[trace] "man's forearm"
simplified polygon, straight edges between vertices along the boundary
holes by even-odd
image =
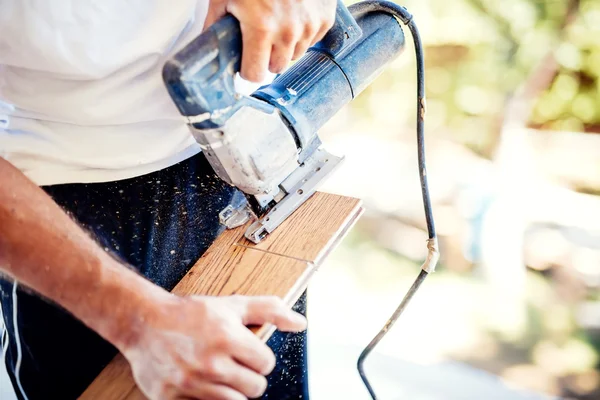
[[[145,307],[153,293],[165,292],[121,264],[95,243],[89,235],[82,229],[42,190],[4,159],[0,158],[0,271],[17,280],[37,292],[61,305],[105,338],[120,347],[132,339],[126,332],[133,334],[135,330],[130,329],[137,319],[143,320]]]

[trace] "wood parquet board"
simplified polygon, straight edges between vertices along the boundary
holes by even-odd
[[[362,213],[362,207],[359,199],[317,192],[279,227],[261,243],[256,245],[243,238],[246,226],[223,232],[174,289],[174,293],[181,295],[209,295],[220,296],[236,294],[245,295],[274,295],[284,299],[291,308],[306,288],[311,276]],[[81,396],[79,400],[146,400],[136,386],[128,364],[120,353],[101,373]],[[251,329],[265,342],[275,329],[271,326],[263,326]]]

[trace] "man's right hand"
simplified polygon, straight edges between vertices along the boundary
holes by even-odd
[[[234,15],[239,21],[242,34],[243,45],[241,69],[240,73],[241,77],[252,82],[263,82],[267,72],[280,73],[287,67],[291,60],[295,60],[302,56],[310,46],[321,40],[334,23],[337,0],[210,0],[205,26],[208,27],[227,13]]]
[[[207,400],[234,400],[260,397],[267,387],[266,377],[275,367],[275,357],[272,351],[245,326],[250,325],[274,324],[281,331],[303,331],[306,327],[306,318],[288,308],[283,301],[275,297],[244,297],[240,296],[218,297],[181,297],[166,295],[155,307],[154,312],[146,315],[133,329],[134,334],[121,351],[130,363],[135,380],[144,394],[152,400],[187,398]]]

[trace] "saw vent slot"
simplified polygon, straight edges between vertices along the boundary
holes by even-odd
[[[295,92],[298,97],[313,84],[319,80],[328,70],[336,65],[331,59],[322,53],[317,51],[310,51],[303,57],[286,72],[275,79],[273,83],[284,87]]]

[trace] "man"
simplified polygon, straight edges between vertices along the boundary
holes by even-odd
[[[44,0],[4,0],[0,2],[0,268],[0,296],[6,331],[2,339],[9,375],[19,399],[72,399],[78,396],[119,350],[128,359],[138,386],[150,399],[182,399],[306,398],[303,301],[297,305],[295,313],[273,298],[223,297],[179,297],[168,293],[222,231],[217,215],[228,203],[234,190],[217,179],[165,91],[160,74],[163,62],[223,15],[230,12],[240,21],[243,38],[242,78],[259,83],[268,71],[278,73],[326,33],[335,16],[335,0],[70,0],[51,2]],[[247,330],[246,325],[274,323],[280,330],[266,346]]]

